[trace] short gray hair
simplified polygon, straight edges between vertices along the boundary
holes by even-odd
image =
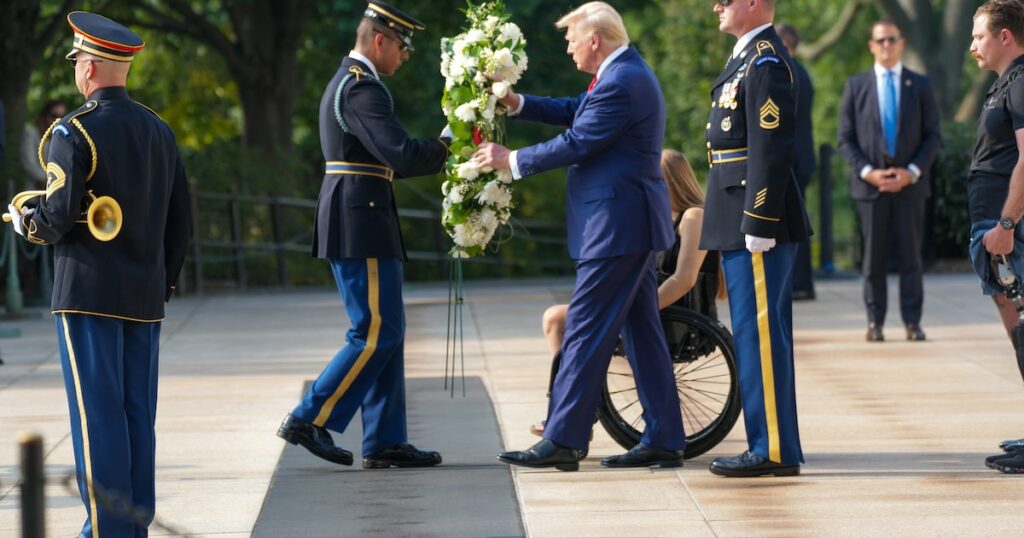
[[[586,33],[600,35],[602,39],[612,45],[619,46],[627,45],[631,42],[621,16],[613,7],[603,1],[591,1],[580,6],[571,12],[565,15],[556,22],[555,26],[560,29],[564,29],[571,25],[575,26],[577,33]]]

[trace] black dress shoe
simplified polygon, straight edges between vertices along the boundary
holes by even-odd
[[[867,330],[866,337],[866,341],[871,342],[880,342],[884,341],[884,336],[882,330],[882,326],[874,322],[870,322]]]
[[[927,338],[924,332],[918,324],[907,324],[906,327],[907,340],[912,341],[923,341]]]
[[[1008,440],[1003,441],[999,444],[999,448],[1007,452],[1021,448],[1024,448],[1024,438],[1020,439]]]
[[[377,469],[393,467],[429,467],[439,465],[442,461],[441,455],[435,451],[422,451],[407,443],[401,443],[363,457],[363,469]]]
[[[659,466],[663,468],[683,467],[683,450],[669,451],[651,448],[640,443],[624,454],[604,458],[601,462],[603,466],[617,468]]]
[[[330,462],[345,465],[352,465],[353,461],[352,453],[335,445],[329,433],[326,429],[296,418],[289,414],[283,421],[277,433],[279,437],[294,445],[301,445],[314,455]]]
[[[1021,449],[988,457],[985,462],[987,467],[994,469],[1007,474],[1024,474],[1024,449]]]
[[[583,457],[583,452],[577,449],[566,447],[547,439],[543,439],[525,451],[514,451],[501,453],[497,456],[498,460],[508,464],[534,468],[543,468],[554,467],[562,471],[577,471],[579,467],[579,462]]]
[[[800,473],[800,464],[791,465],[773,462],[748,450],[736,457],[720,457],[715,459],[710,466],[711,473],[721,476],[732,477],[753,477],[770,475],[779,476],[794,476]]]

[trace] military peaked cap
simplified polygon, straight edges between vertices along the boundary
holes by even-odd
[[[411,40],[414,30],[425,30],[425,24],[397,9],[377,0],[369,0],[368,6],[363,15],[364,17],[369,19],[393,30],[401,39],[407,47],[412,48],[412,44]]]
[[[144,42],[142,38],[126,27],[105,17],[92,13],[81,11],[76,11],[69,14],[67,18],[70,25],[74,32],[74,39],[72,49],[64,58],[71,59],[80,51],[113,61],[126,62],[131,62],[135,54],[144,48]]]

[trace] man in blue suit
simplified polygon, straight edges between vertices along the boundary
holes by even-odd
[[[483,142],[474,157],[479,165],[510,169],[516,178],[568,166],[567,221],[569,254],[577,263],[576,287],[568,308],[561,366],[554,384],[543,440],[526,451],[500,453],[500,461],[516,465],[576,470],[587,448],[597,403],[611,357],[620,334],[635,374],[646,428],[639,444],[625,454],[606,458],[601,463],[610,467],[681,466],[685,438],[672,368],[658,316],[654,252],[668,248],[673,241],[668,191],[659,167],[666,116],[664,100],[654,74],[635,49],[628,47],[629,39],[620,15],[605,2],[588,2],[559,20],[555,27],[567,29],[568,51],[580,71],[595,74],[588,91],[576,97],[554,98],[509,94],[501,101],[520,119],[567,127],[566,131],[551,140],[511,152],[501,145]]]

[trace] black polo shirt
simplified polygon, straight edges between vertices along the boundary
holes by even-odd
[[[977,139],[968,176],[968,191],[972,223],[984,219],[999,219],[1006,199],[1011,174],[1019,158],[1015,131],[1024,128],[1024,76],[1024,54],[1015,60],[988,90],[984,106],[978,120]]]

